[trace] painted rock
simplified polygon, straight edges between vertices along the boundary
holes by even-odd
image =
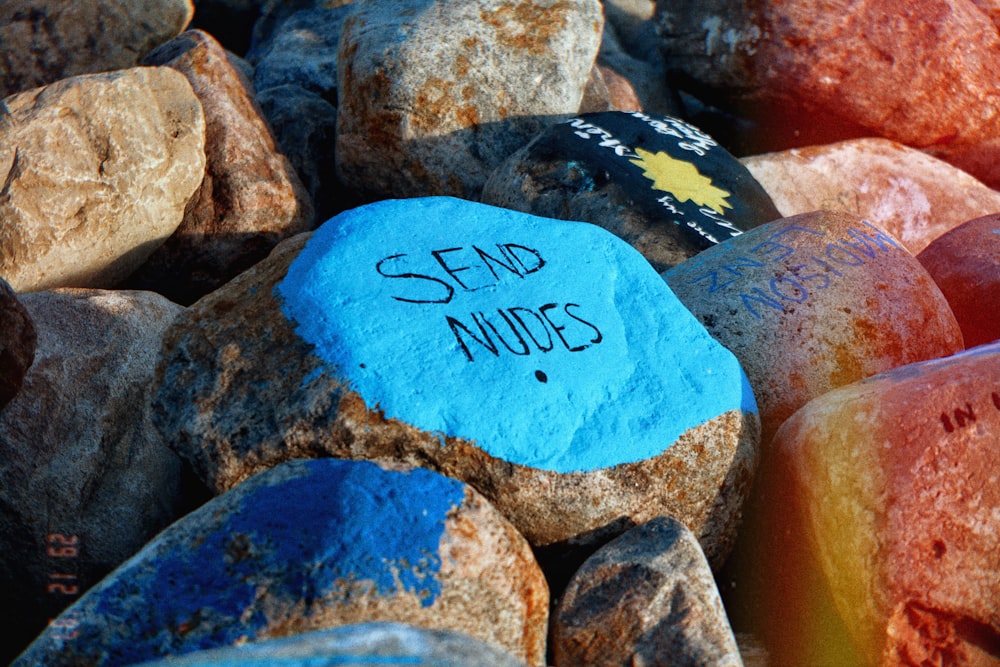
[[[740,162],[700,129],[670,116],[653,116],[640,112],[609,112],[582,115],[549,127],[495,170],[484,187],[482,202],[553,218],[588,221],[601,225],[634,246],[661,272],[705,249],[780,216],[767,194]]]
[[[896,238],[913,254],[919,253],[935,238],[969,220],[1000,210],[1000,193],[988,187],[967,173],[924,152],[882,138],[864,138],[741,158],[742,162],[769,194],[781,214],[786,217],[822,209],[847,212],[869,220]]]
[[[834,625],[818,613],[823,597],[838,612],[861,659],[850,664],[918,665],[922,664],[993,665],[1000,663],[1000,441],[1000,345],[982,346],[942,359],[911,364],[828,393],[804,406],[781,427],[772,442],[782,467],[769,483],[780,503],[772,505],[772,557],[760,565],[769,575],[774,615],[769,616],[774,652],[784,651],[789,664],[821,664],[800,659],[805,648],[835,646],[845,639],[829,633]]]
[[[340,667],[366,667],[383,664],[435,667],[475,667],[483,665],[494,667],[522,667],[526,664],[495,646],[454,631],[425,629],[398,623],[362,623],[360,624],[303,633],[292,636],[219,649],[212,649],[143,664],[147,667],[237,667],[245,665],[270,665],[279,664],[283,667],[317,667],[321,665],[336,665]]]
[[[1000,339],[1000,272],[1000,215],[994,214],[968,221],[936,239],[916,257],[933,278],[946,298],[961,328],[966,345],[970,347]]]
[[[13,663],[17,665],[125,664],[337,626],[373,621],[393,621],[466,633],[507,650],[532,665],[543,664],[548,608],[548,588],[528,544],[480,495],[462,483],[425,469],[389,470],[370,462],[325,460],[287,462],[250,479],[173,524],[67,610]]]
[[[667,512],[681,519],[697,534],[713,563],[726,553],[756,461],[757,419],[754,398],[736,358],[713,340],[634,249],[597,226],[546,219],[449,197],[384,201],[342,213],[309,238],[280,246],[270,259],[199,302],[177,320],[165,344],[152,417],[165,436],[212,487],[223,491],[256,471],[290,458],[322,456],[398,460],[433,468],[473,484],[536,546],[596,545],[632,525]]]
[[[34,358],[37,339],[37,333],[31,318],[8,283],[0,276],[0,410],[11,401],[21,387],[25,375],[32,363]]]
[[[904,364],[951,354],[964,348],[960,329],[943,295],[917,260],[894,237],[868,222],[847,213],[819,211],[775,221],[715,247],[663,274],[672,289],[713,335],[739,358],[749,377],[760,407],[764,443],[786,418],[811,399],[837,387]]]
[[[586,561],[573,577],[558,605],[552,627],[552,652],[554,665],[711,665],[742,667],[742,661],[709,565],[694,535],[681,523],[669,517],[660,517],[634,528],[605,545]]]

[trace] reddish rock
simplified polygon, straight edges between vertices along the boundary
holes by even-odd
[[[936,239],[916,257],[930,274],[942,291],[958,321],[967,347],[971,347],[1000,339],[1000,267],[1000,213],[968,221]]]
[[[24,376],[34,359],[37,335],[32,319],[6,281],[0,278],[0,411],[16,395],[22,384]]]

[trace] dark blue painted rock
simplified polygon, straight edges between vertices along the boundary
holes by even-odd
[[[16,665],[125,664],[311,630],[367,621],[396,621],[463,632],[498,645],[533,664],[543,662],[548,598],[546,584],[525,540],[470,487],[429,470],[393,471],[371,463],[325,459],[287,462],[254,477],[172,525],[61,615],[17,660]]]
[[[302,251],[292,246],[179,317],[166,343],[163,379],[153,403],[158,426],[215,487],[226,488],[253,469],[288,457],[321,455],[400,460],[434,468],[475,485],[534,545],[558,545],[570,539],[597,544],[631,524],[666,513],[681,518],[700,536],[713,562],[724,552],[755,464],[757,416],[754,398],[736,358],[709,336],[638,252],[598,226],[547,219],[448,197],[379,202],[336,216],[315,233]]]
[[[677,118],[634,112],[601,112],[581,115],[548,128],[499,167],[487,181],[481,201],[548,217],[592,222],[608,229],[637,248],[661,272],[708,248],[780,216],[767,193],[739,161],[702,130]]]

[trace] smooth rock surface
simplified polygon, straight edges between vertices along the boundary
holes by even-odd
[[[424,629],[398,623],[365,623],[303,633],[288,637],[247,644],[235,647],[203,651],[142,664],[146,667],[235,667],[245,665],[273,665],[277,663],[284,667],[316,667],[320,665],[333,665],[348,667],[366,667],[379,664],[400,664],[431,667],[476,667],[484,664],[493,667],[522,667],[526,664],[495,646],[454,631]]]
[[[475,486],[537,546],[592,548],[633,524],[670,511],[695,531],[714,564],[728,551],[756,461],[757,421],[754,399],[736,359],[711,339],[636,251],[597,226],[550,220],[451,198],[386,201],[345,212],[322,226],[302,251],[304,239],[282,244],[269,259],[187,310],[171,331],[158,374],[160,391],[152,403],[155,423],[209,485],[221,492],[258,470],[290,458],[322,456],[399,460],[443,471]]]
[[[934,240],[917,257],[945,296],[961,328],[966,346],[972,347],[1000,339],[1000,298],[1000,213],[976,218],[958,226]]]
[[[21,295],[19,299],[37,327],[37,351],[20,391],[0,413],[0,585],[6,602],[0,613],[5,630],[1,652],[8,659],[73,600],[140,548],[181,511],[181,463],[176,454],[154,435],[145,416],[149,389],[164,330],[181,309],[155,293],[90,290],[59,290]]]
[[[724,240],[780,216],[765,191],[733,156],[701,130],[676,118],[635,112],[587,113],[551,126],[513,155],[489,176],[481,197],[485,203],[552,218],[587,221],[602,226],[637,248],[657,271],[663,271]]]
[[[717,339],[741,359],[759,403],[764,444],[785,419],[811,399],[840,386],[901,365],[951,354],[964,348],[961,331],[943,295],[921,264],[894,238],[873,224],[843,212],[816,211],[771,222],[708,250],[662,274],[674,292]]]
[[[62,287],[112,287],[139,266],[181,224],[186,204],[201,182],[205,171],[205,127],[201,104],[183,75],[169,68],[135,68],[109,73],[75,77],[3,99],[6,120],[0,128],[0,173],[5,184],[0,202],[0,217],[5,223],[0,239],[0,273],[18,293]]]
[[[144,54],[181,33],[191,20],[194,9],[192,0],[131,0],[127,2],[101,0],[73,3],[45,0],[9,0],[0,5],[0,98],[77,75],[129,68],[137,65]]]
[[[803,651],[833,647],[844,640],[816,610],[822,590],[810,585],[812,576],[831,592],[833,603],[861,656],[857,664],[912,665],[928,664],[993,665],[1000,662],[1000,490],[1000,346],[990,344],[942,359],[911,364],[829,392],[804,406],[779,429],[772,444],[782,464],[768,484],[784,502],[771,508],[772,558],[757,565],[767,572],[771,614],[762,618],[769,624],[773,650],[789,664],[818,664],[802,661]]]
[[[338,106],[337,171],[342,181],[364,197],[379,198],[450,195],[476,200],[487,177],[496,166],[555,119],[577,113],[600,43],[604,18],[598,0],[489,0],[433,2],[429,0],[385,0],[375,3],[360,3],[344,25],[338,53]]]
[[[34,360],[37,338],[37,334],[33,321],[8,284],[0,276],[0,411],[16,395],[22,384],[24,376]]]
[[[865,138],[741,158],[742,162],[769,194],[781,215],[787,217],[821,209],[847,212],[869,220],[895,237],[913,254],[917,254],[936,238],[967,221],[1000,210],[1000,192],[990,188],[963,171],[925,153],[885,139]]]
[[[507,650],[531,665],[543,665],[548,606],[548,588],[528,544],[480,495],[462,483],[427,470],[389,470],[369,462],[327,460],[289,461],[248,480],[174,523],[60,616],[63,627],[74,621],[74,637],[50,626],[13,664],[18,665],[132,664],[146,660],[361,622],[392,621],[466,633]]]
[[[130,287],[157,291],[182,304],[188,305],[264,258],[280,240],[312,228],[313,214],[311,200],[289,160],[281,154],[245,82],[232,64],[224,49],[211,35],[194,29],[157,48],[143,59],[145,65],[172,67],[186,76],[201,103],[205,120],[206,174],[200,188],[188,204],[182,223],[169,239],[155,251],[128,281]]]
[[[586,561],[576,573],[559,602],[552,625],[552,652],[555,665],[710,665],[742,667],[742,661],[709,565],[694,535],[681,523],[669,517],[659,517],[634,528],[605,545]]]

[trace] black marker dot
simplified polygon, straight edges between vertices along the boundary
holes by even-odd
[[[366,369],[366,364],[362,363],[360,365],[359,363],[361,369]]]
[[[535,376],[538,381],[542,383],[546,383],[548,378],[544,372],[540,370],[535,370]]]

